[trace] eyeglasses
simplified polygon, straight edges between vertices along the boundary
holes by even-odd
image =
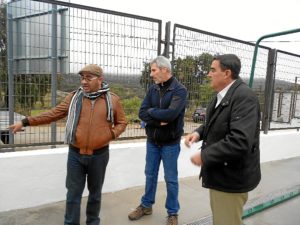
[[[84,76],[80,75],[80,77],[81,81],[86,80],[88,82],[89,82],[98,78],[97,76]]]

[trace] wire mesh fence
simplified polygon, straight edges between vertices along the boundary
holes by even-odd
[[[277,56],[276,66],[276,70],[274,82],[274,97],[273,104],[271,121],[270,125],[270,129],[287,128],[300,126],[300,100],[299,96],[300,92],[300,87],[299,83],[300,75],[300,57],[297,55],[291,54],[284,52],[278,51]]]
[[[27,116],[34,116],[48,110],[62,101],[69,92],[78,88],[80,84],[80,78],[77,73],[84,65],[92,63],[100,65],[103,69],[105,81],[109,83],[111,90],[121,97],[129,125],[120,138],[136,138],[145,136],[144,126],[137,115],[142,100],[147,90],[151,84],[149,64],[150,60],[162,53],[161,46],[169,43],[172,48],[170,52],[165,51],[166,55],[173,53],[171,57],[174,75],[188,88],[188,101],[185,118],[185,133],[189,133],[199,126],[205,119],[207,105],[215,94],[211,88],[206,76],[209,71],[212,59],[215,54],[234,53],[241,59],[242,67],[240,76],[247,83],[249,79],[254,49],[254,44],[240,40],[176,24],[173,31],[173,41],[167,40],[162,41],[162,24],[161,20],[133,15],[80,5],[48,0],[21,0],[8,3],[6,11],[7,48],[1,48],[0,113],[0,135],[2,144],[0,148],[22,146],[45,145],[51,145],[63,143],[65,130],[65,119],[46,125],[35,127],[28,127],[16,135],[9,133],[7,126]],[[256,66],[253,89],[259,98],[262,112],[265,112],[266,99],[271,99],[271,115],[268,121],[268,129],[277,129],[293,127],[300,127],[298,120],[300,116],[299,84],[300,78],[300,56],[286,52],[278,51],[274,68],[274,89],[270,93],[265,90],[270,85],[266,81],[266,75],[268,71],[270,48],[260,46]]]
[[[6,103],[7,107],[1,107],[3,121],[1,127],[4,144],[23,145],[29,145],[51,143],[61,143],[64,138],[64,132],[65,120],[57,121],[54,126],[48,125],[36,127],[29,127],[15,136],[8,136],[7,125],[19,120],[25,116],[34,116],[47,110],[63,100],[67,93],[79,87],[80,81],[78,72],[85,64],[99,64],[104,70],[105,81],[110,84],[110,89],[121,97],[129,125],[122,137],[126,138],[145,135],[144,130],[141,131],[137,111],[145,92],[139,81],[146,63],[159,54],[160,50],[161,30],[161,21],[156,19],[148,18],[99,9],[66,3],[57,4],[53,1],[37,1],[23,0],[9,3],[7,9],[7,25],[8,35],[12,38],[6,43],[12,51],[8,55],[11,68],[6,79],[1,79],[2,90],[7,89],[10,93],[1,92],[2,95],[11,96],[11,101],[1,101]],[[10,117],[15,119],[9,122]]]
[[[195,115],[200,109],[205,110],[207,105],[215,94],[211,89],[206,76],[210,69],[210,66],[214,55],[219,54],[232,53],[237,55],[241,59],[242,69],[241,67],[240,77],[247,83],[249,79],[254,48],[253,44],[247,42],[192,28],[177,24],[175,24],[173,41],[174,45],[173,58],[175,75],[179,78],[180,81],[188,87],[189,93],[188,99],[189,103],[186,111],[187,121],[191,120],[197,122],[195,119]],[[259,50],[259,58],[258,56],[255,78],[253,88],[258,96],[263,108],[263,101],[265,81],[269,49],[262,46]],[[199,123],[203,122],[204,117],[200,117]]]

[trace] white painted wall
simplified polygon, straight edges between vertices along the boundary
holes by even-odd
[[[15,209],[31,207],[48,203],[65,200],[66,191],[65,184],[67,148],[57,148],[59,149],[40,150],[4,153],[0,153],[0,212]],[[145,180],[144,174],[145,156],[145,142],[139,143],[117,144],[111,145],[110,160],[108,165],[105,183],[103,188],[103,192],[112,192],[136,186],[143,185]],[[300,156],[300,132],[294,131],[273,131],[266,135],[261,134],[261,162],[264,162]],[[182,150],[179,159],[179,177],[195,176],[199,174],[199,168],[192,165],[189,160],[190,157],[193,152],[182,145]],[[161,167],[160,171],[159,180],[163,180],[163,170]],[[86,195],[87,191],[83,194]]]

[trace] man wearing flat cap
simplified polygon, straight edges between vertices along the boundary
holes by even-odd
[[[14,134],[26,126],[34,126],[51,123],[67,116],[65,139],[65,143],[69,145],[66,182],[67,193],[65,217],[64,225],[76,225],[80,224],[80,208],[82,195],[85,185],[86,179],[89,193],[86,211],[86,225],[100,225],[100,220],[99,216],[101,204],[101,195],[105,174],[106,168],[109,158],[109,142],[117,138],[126,128],[126,121],[124,111],[118,96],[110,92],[108,84],[103,81],[103,71],[101,67],[95,64],[88,64],[79,71],[81,81],[81,85],[77,90],[70,93],[62,102],[52,109],[37,116],[30,116],[10,126]]]

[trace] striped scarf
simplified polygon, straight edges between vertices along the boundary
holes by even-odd
[[[88,93],[83,92],[82,87],[81,87],[77,90],[72,98],[71,102],[69,107],[67,120],[66,125],[65,143],[68,144],[74,144],[75,138],[75,134],[78,123],[81,110],[83,97],[89,98],[90,100],[94,100],[101,96],[103,94],[105,94],[106,103],[107,107],[107,120],[111,122],[112,123],[114,123],[113,110],[112,102],[108,84],[102,81],[102,85],[101,89],[96,92]]]

